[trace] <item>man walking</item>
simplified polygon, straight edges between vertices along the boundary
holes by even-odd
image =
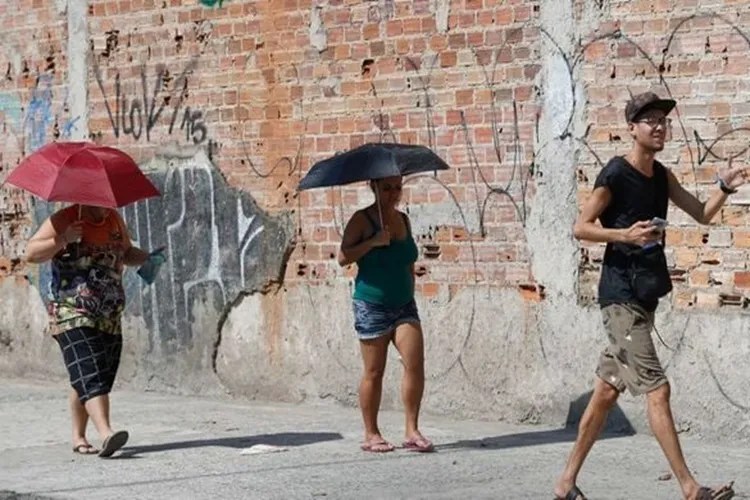
[[[633,97],[626,106],[625,115],[634,143],[626,156],[612,158],[597,177],[593,192],[584,205],[573,231],[577,239],[607,243],[602,268],[598,293],[604,327],[610,342],[599,360],[593,394],[580,423],[578,436],[563,473],[555,485],[555,495],[558,500],[584,500],[585,496],[576,485],[576,480],[585,459],[602,429],[609,411],[626,387],[633,395],[646,394],[649,423],[687,500],[726,500],[733,497],[732,483],[715,489],[700,486],[688,469],[679,442],[670,407],[670,386],[657,355],[651,336],[658,299],[673,289],[663,250],[668,200],[700,223],[708,224],[737,187],[746,182],[746,168],[730,168],[717,178],[718,187],[706,202],[701,202],[681,186],[674,174],[655,159],[655,154],[663,150],[669,122],[667,116],[675,106],[675,100],[661,99],[654,93],[647,92]]]

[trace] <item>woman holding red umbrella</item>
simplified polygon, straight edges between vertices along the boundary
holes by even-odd
[[[123,266],[140,266],[151,259],[151,254],[132,245],[125,224],[115,208],[159,193],[128,156],[119,150],[83,143],[57,143],[46,147],[28,158],[9,176],[8,182],[51,201],[66,201],[74,204],[57,212],[44,221],[27,245],[26,260],[31,263],[51,262],[52,276],[49,312],[54,340],[60,345],[72,388],[70,392],[74,452],[108,457],[125,445],[129,436],[127,431],[114,431],[111,426],[109,397],[119,365],[122,346],[121,317],[126,302],[122,281]],[[86,438],[86,426],[90,416],[103,441],[101,450],[97,450]]]
[[[31,263],[52,262],[51,300],[49,310],[53,326],[54,338],[60,345],[73,388],[70,392],[70,403],[73,422],[73,451],[84,454],[98,453],[103,457],[110,456],[125,444],[128,438],[127,431],[114,432],[110,424],[109,397],[119,365],[122,342],[120,318],[125,304],[125,296],[122,284],[122,272],[125,265],[140,266],[148,260],[150,254],[131,245],[125,225],[116,210],[90,206],[79,207],[74,205],[56,213],[46,220],[28,243],[26,258]],[[85,435],[87,422],[90,416],[104,442],[101,451],[95,449],[87,440]]]

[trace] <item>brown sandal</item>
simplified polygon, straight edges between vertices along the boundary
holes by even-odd
[[[697,500],[728,500],[734,497],[735,493],[733,487],[734,482],[732,481],[725,487],[717,491],[711,488],[707,487],[701,487],[698,492]]]

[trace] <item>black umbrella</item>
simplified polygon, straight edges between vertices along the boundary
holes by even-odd
[[[450,167],[436,154],[430,149],[424,146],[389,143],[368,143],[354,149],[321,161],[315,164],[300,182],[298,187],[298,191],[322,187],[338,186],[358,182],[439,170],[445,170]],[[383,226],[382,213],[379,199],[376,191],[376,200],[380,217],[381,228]]]
[[[448,169],[449,167],[441,158],[430,149],[424,146],[386,143],[370,143],[321,161],[315,164],[300,182],[298,187],[299,191],[315,188],[345,185],[353,182],[375,180],[395,176],[399,176]]]

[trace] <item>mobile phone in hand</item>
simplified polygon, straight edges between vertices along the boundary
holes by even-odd
[[[663,234],[664,231],[667,225],[667,221],[659,217],[655,217],[650,221],[653,226],[655,226],[653,232],[659,234]],[[646,249],[654,247],[660,244],[659,241],[651,241],[643,246],[643,248]]]
[[[650,222],[660,230],[664,230],[668,224],[668,222],[664,219],[658,217],[654,217]]]

